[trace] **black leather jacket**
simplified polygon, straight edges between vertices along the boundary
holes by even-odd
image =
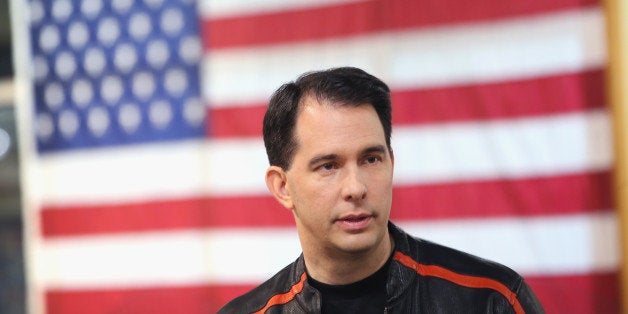
[[[394,239],[395,247],[386,286],[387,294],[387,304],[384,313],[544,313],[543,308],[532,291],[520,275],[505,266],[427,241],[412,237],[389,222],[389,229]],[[286,267],[270,279],[246,294],[235,299],[222,308],[218,313],[251,313],[260,311],[264,313],[320,313],[321,299],[319,292],[308,284],[304,261],[302,254],[296,261]]]

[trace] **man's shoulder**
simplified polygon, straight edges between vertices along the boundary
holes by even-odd
[[[453,276],[467,276],[496,281],[505,285],[512,289],[516,289],[519,284],[521,284],[522,278],[519,274],[510,268],[497,262],[490,260],[447,246],[423,239],[412,236],[397,228],[399,234],[402,238],[401,245],[396,244],[401,253],[404,253],[418,264],[445,271]]]
[[[391,224],[390,230],[394,236],[396,245],[395,259],[397,263],[396,270],[406,278],[411,273],[415,273],[423,284],[435,283],[431,290],[438,299],[447,294],[441,289],[467,295],[469,300],[475,300],[473,304],[483,304],[486,308],[501,309],[510,308],[531,313],[544,313],[542,306],[530,288],[520,274],[506,266],[459,250],[409,235],[402,230]],[[468,303],[450,304],[452,309],[458,306],[468,306]]]
[[[298,284],[300,279],[299,268],[298,263],[301,257],[296,261],[291,263],[263,283],[244,294],[232,300],[221,308],[217,313],[250,313],[258,311],[264,307],[274,296],[283,294],[290,290],[293,286]]]

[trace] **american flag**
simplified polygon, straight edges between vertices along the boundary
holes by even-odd
[[[410,233],[503,263],[523,274],[549,313],[610,313],[619,312],[619,240],[612,201],[611,172],[613,163],[610,118],[604,93],[604,70],[606,65],[605,18],[597,0],[493,1],[413,0],[278,0],[254,1],[232,0],[111,0],[13,0],[14,25],[24,37],[16,38],[18,101],[21,127],[29,304],[31,313],[212,313],[234,297],[262,282],[298,256],[300,249],[291,213],[275,202],[266,190],[263,177],[267,162],[261,138],[261,121],[269,95],[280,85],[306,71],[348,65],[360,67],[387,82],[392,87],[395,164],[395,182],[392,220]]]

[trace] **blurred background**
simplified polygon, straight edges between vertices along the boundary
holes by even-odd
[[[22,235],[21,202],[20,198],[18,157],[14,94],[13,85],[13,75],[11,26],[8,0],[0,0],[0,313],[25,313],[25,285],[22,246]]]
[[[410,233],[505,264],[523,274],[549,313],[619,313],[620,238],[612,185],[613,157],[612,117],[605,92],[608,61],[605,12],[597,0],[464,1],[444,0],[276,0],[272,1],[214,0],[89,0],[0,0],[0,313],[213,313],[228,301],[263,281],[299,256],[300,250],[291,214],[276,203],[266,191],[263,177],[267,162],[261,136],[261,122],[267,100],[277,87],[307,71],[347,65],[360,67],[387,82],[392,89],[395,161],[395,187],[391,219]]]

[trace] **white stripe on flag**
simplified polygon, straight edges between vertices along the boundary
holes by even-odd
[[[296,258],[301,251],[295,230],[290,228],[260,229],[240,229],[146,233],[106,236],[65,238],[61,240],[46,240],[37,247],[36,278],[37,282],[49,287],[86,287],[172,285],[195,283],[255,283],[266,279]],[[574,274],[599,271],[615,270],[619,259],[616,248],[616,233],[615,216],[607,212],[600,214],[573,215],[537,218],[516,218],[422,222],[401,224],[408,232],[497,261],[525,274]],[[255,260],[255,267],[250,267],[250,260]]]
[[[393,149],[395,153],[395,182],[399,184],[414,183],[424,183],[473,179],[514,178],[560,174],[582,171],[593,171],[609,169],[612,161],[612,149],[610,123],[607,111],[591,111],[560,115],[548,115],[541,118],[526,118],[467,123],[459,123],[399,128],[393,130]]]
[[[394,129],[392,145],[395,152],[395,184],[406,184],[509,177],[513,178],[610,169],[612,161],[609,123],[606,111],[591,111],[569,114],[500,121],[434,125],[418,127],[399,127]],[[232,140],[207,140],[86,151],[42,156],[37,177],[44,202],[50,204],[74,202],[86,204],[105,200],[109,203],[143,198],[147,196],[180,197],[200,195],[222,195],[263,194],[267,193],[263,177],[268,164],[261,139],[236,139]]]
[[[286,10],[302,9],[327,6],[337,4],[360,2],[366,0],[301,0],[297,1],[291,0],[258,0],[254,1],[246,0],[205,0],[199,2],[199,10],[202,16],[212,19],[230,17],[234,16],[241,17],[254,14],[261,14],[271,12],[276,12]]]
[[[335,40],[237,49],[212,50],[206,54],[202,70],[204,86],[211,107],[236,104],[247,105],[266,100],[278,86],[296,77],[303,72],[336,66],[351,65],[360,67],[387,82],[393,89],[442,86],[533,77],[602,67],[606,61],[604,22],[600,8],[594,8],[492,22],[433,28],[402,32],[376,34]]]
[[[609,211],[599,213],[537,217],[519,219],[515,218],[491,219],[443,220],[426,222],[405,222],[399,225],[411,234],[491,260],[502,263],[524,274],[546,275],[576,274],[600,271],[616,271],[619,264],[617,228],[615,214]]]

